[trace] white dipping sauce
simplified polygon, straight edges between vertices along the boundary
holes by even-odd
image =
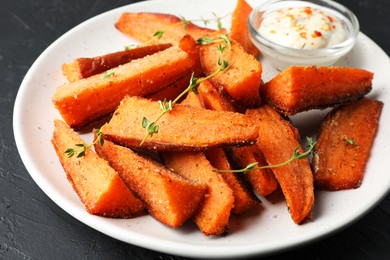
[[[335,45],[342,42],[347,39],[348,33],[347,31],[341,22],[333,16],[318,8],[306,7],[296,7],[292,8],[286,8],[278,10],[265,16],[262,21],[258,30],[261,35],[270,41],[274,42],[283,46],[298,49],[317,49],[324,48]]]

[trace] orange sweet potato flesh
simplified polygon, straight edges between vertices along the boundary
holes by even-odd
[[[181,18],[170,14],[144,12],[134,13],[128,12],[122,14],[116,23],[115,26],[118,30],[127,35],[132,37],[141,42],[156,41],[162,43],[170,43],[176,45],[178,44],[180,39],[186,34],[190,35],[195,39],[217,32],[215,30],[198,26],[190,22],[187,23],[186,29]],[[164,32],[160,40],[153,36],[157,31],[162,31]]]
[[[259,51],[250,39],[249,34],[248,23],[248,19],[250,14],[253,9],[245,0],[237,0],[236,6],[232,14],[232,20],[231,24],[230,37],[240,43],[246,52],[247,52],[255,57],[259,56]]]
[[[74,128],[79,128],[114,111],[124,96],[128,95],[137,96],[143,96],[157,92],[170,84],[176,80],[192,71],[194,64],[190,57],[187,53],[176,47],[170,47],[170,48],[148,56],[130,62],[118,67],[112,69],[113,73],[109,77],[105,77],[105,73],[99,74],[67,84],[58,87],[52,98],[54,104],[67,124]]]
[[[168,168],[170,168],[182,176],[191,180],[198,181],[207,185],[208,191],[207,195],[197,213],[193,216],[193,220],[202,232],[204,234],[208,236],[213,235],[222,235],[228,231],[230,214],[234,204],[234,197],[232,191],[220,174],[213,171],[213,167],[202,152],[164,152],[162,155],[164,161]]]
[[[173,228],[179,227],[191,217],[199,207],[204,199],[206,191],[206,185],[187,180],[158,163],[148,158],[139,155],[127,148],[115,144],[106,140],[103,146],[96,144],[95,148],[99,156],[107,160],[110,164],[118,173],[129,188],[140,198],[147,204],[147,208],[150,214],[159,221]]]
[[[272,193],[277,189],[278,183],[271,169],[261,169],[259,170],[255,170],[245,173],[244,177],[252,187],[259,195],[264,196],[270,195]],[[241,169],[245,168],[248,164],[256,162],[258,163],[257,166],[262,166],[267,165],[265,158],[262,152],[256,144],[251,146],[241,147],[232,147],[231,152],[231,156],[233,160],[235,165]]]
[[[195,151],[204,150],[213,147],[217,147],[225,145],[244,145],[253,143],[258,135],[258,130],[246,116],[241,114],[230,112],[214,111],[177,104],[157,122],[159,129],[158,133],[146,139],[141,148],[139,147],[147,132],[142,126],[142,122],[144,117],[151,122],[160,116],[161,110],[158,103],[139,97],[126,97],[122,101],[109,123],[102,127],[102,131],[105,138],[119,144],[130,147],[157,150],[172,150],[176,151],[180,150]]]
[[[116,171],[109,166],[108,162],[101,158],[90,149],[86,151],[85,156],[79,158],[75,155],[69,158],[65,151],[69,148],[75,148],[75,144],[84,144],[83,140],[61,120],[55,120],[55,127],[52,140],[53,145],[70,183],[89,213],[106,217],[121,218],[136,216],[143,212],[145,207],[144,203],[134,196],[124,183]]]
[[[225,49],[224,53],[228,56],[226,58],[229,62],[230,68],[212,77],[211,80],[218,88],[222,88],[238,103],[246,107],[252,107],[257,106],[260,102],[260,98],[259,91],[261,83],[262,66],[254,57],[246,52],[240,44],[232,40],[231,43],[231,48]],[[218,42],[200,46],[200,58],[203,69],[206,75],[209,75],[217,71],[218,67],[217,61],[220,59],[220,52],[217,46],[222,44]]]
[[[272,105],[280,112],[287,115],[292,115],[302,111],[317,108],[324,108],[349,102],[358,100],[371,91],[372,85],[373,73],[366,70],[356,68],[334,67],[296,66],[291,66],[281,72],[275,77],[268,82],[261,89],[261,97],[268,103]]]
[[[329,113],[322,125],[320,132],[318,136],[313,159],[314,177],[315,186],[321,189],[330,190],[337,190],[357,188],[361,185],[364,175],[365,167],[370,155],[370,151],[378,128],[379,120],[383,105],[381,101],[365,98],[361,100],[341,107]],[[351,140],[355,143],[347,143],[347,140]]]
[[[256,109],[248,109],[246,113],[259,127],[259,136],[257,140],[257,145],[263,153],[269,165],[275,165],[289,160],[292,156],[295,148],[299,146],[299,152],[304,153],[297,139],[297,131],[293,125],[281,117],[279,113],[268,104]],[[313,175],[307,158],[303,159],[295,160],[288,164],[280,167],[273,168],[273,172],[283,192],[291,217],[296,224],[300,223],[308,216],[311,211],[314,201]]]
[[[101,73],[118,66],[129,62],[132,60],[144,57],[166,49],[172,46],[171,44],[158,44],[152,45],[142,46],[126,50],[90,58],[84,57],[74,59],[72,62],[63,64],[62,67],[63,73],[67,78],[71,82],[76,81],[80,79],[85,78]]]

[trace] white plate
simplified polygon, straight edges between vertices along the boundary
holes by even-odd
[[[338,64],[366,69],[375,72],[373,91],[368,95],[381,100],[385,103],[381,118],[379,130],[366,171],[363,184],[359,189],[336,192],[317,192],[312,221],[302,225],[295,225],[291,219],[283,200],[277,200],[272,203],[263,198],[262,211],[237,218],[231,220],[231,233],[223,237],[204,237],[191,222],[176,231],[164,226],[148,216],[131,219],[109,219],[88,214],[68,182],[50,142],[53,129],[53,120],[60,117],[52,104],[51,99],[56,87],[64,83],[65,79],[61,72],[61,64],[81,56],[92,56],[119,50],[133,41],[116,30],[113,24],[124,11],[146,11],[171,13],[183,16],[188,19],[197,19],[201,17],[213,17],[213,13],[221,16],[231,12],[234,8],[236,1],[218,0],[209,1],[197,0],[157,0],[133,4],[107,12],[85,22],[65,34],[44,51],[31,68],[22,83],[17,96],[14,109],[14,133],[18,149],[25,165],[34,180],[51,199],[72,216],[95,229],[112,237],[141,247],[177,255],[195,257],[220,258],[255,255],[263,255],[300,245],[320,238],[344,227],[357,219],[375,206],[388,192],[390,185],[390,165],[385,163],[390,153],[390,134],[389,111],[390,96],[385,86],[390,82],[390,61],[388,56],[372,41],[363,34],[359,35],[357,45],[349,55]],[[305,134],[310,132],[313,118],[306,114],[294,119]],[[263,60],[265,81],[277,73]],[[226,27],[230,26],[228,17],[222,21]],[[91,136],[84,135],[88,142]]]

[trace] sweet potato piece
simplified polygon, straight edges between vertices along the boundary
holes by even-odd
[[[228,231],[230,213],[234,203],[234,197],[232,191],[220,174],[213,171],[213,168],[202,152],[163,152],[162,155],[164,161],[168,168],[172,169],[177,173],[186,178],[206,184],[208,188],[208,193],[203,203],[196,214],[193,217],[194,222],[205,235],[221,235]]]
[[[315,186],[322,189],[331,190],[337,190],[357,188],[361,185],[364,175],[364,169],[370,155],[370,151],[376,134],[383,105],[381,101],[365,98],[361,100],[341,107],[330,112],[324,121],[318,136],[313,159],[314,177]],[[348,143],[348,139],[354,142],[355,143]]]
[[[141,42],[146,42],[153,41],[166,43],[170,43],[176,45],[178,44],[180,39],[186,34],[190,35],[195,39],[217,32],[215,30],[198,26],[190,22],[187,23],[186,29],[181,18],[170,14],[141,12],[135,13],[126,12],[122,14],[114,26],[123,33],[132,37]],[[163,31],[163,34],[161,38],[153,37],[154,34],[159,31]]]
[[[244,176],[245,178],[255,191],[262,196],[266,196],[270,194],[276,190],[278,186],[278,183],[271,169],[262,169],[260,170],[255,170],[247,172]],[[231,156],[233,160],[235,165],[242,169],[246,167],[250,163],[258,162],[258,166],[263,166],[267,164],[264,156],[262,152],[256,144],[251,146],[241,147],[232,147],[231,152]]]
[[[150,214],[159,221],[171,227],[175,228],[180,226],[191,217],[201,204],[206,194],[206,185],[198,183],[185,179],[156,162],[150,159],[141,156],[129,149],[115,144],[106,140],[103,146],[96,144],[95,147],[97,154],[108,161],[112,167],[116,170],[128,187],[147,204],[147,208]]]
[[[101,73],[118,66],[129,62],[132,60],[144,57],[166,49],[172,46],[171,44],[157,44],[153,45],[143,46],[127,50],[117,52],[95,57],[89,58],[75,58],[72,62],[63,64],[62,67],[63,73],[71,83],[77,80]]]
[[[219,111],[229,111],[234,112],[238,111],[238,110],[235,103],[230,99],[223,90],[217,90],[216,86],[215,88],[211,81],[207,80],[201,83],[197,89],[200,98],[206,109],[209,109]]]
[[[145,149],[162,150],[188,150],[195,151],[204,150],[211,147],[216,147],[230,144],[239,145],[251,144],[256,138],[258,134],[258,130],[245,115],[229,112],[213,111],[176,104],[172,111],[168,112],[158,121],[159,129],[158,133],[146,139],[141,148]],[[119,144],[130,147],[139,148],[141,143],[147,132],[142,126],[142,122],[144,117],[152,122],[161,115],[161,110],[158,103],[139,97],[126,97],[122,101],[109,123],[104,126],[102,130],[105,138]]]
[[[77,158],[77,156],[69,157],[65,152],[68,148],[72,148],[77,144],[84,144],[82,139],[61,120],[54,120],[55,126],[52,141],[53,145],[70,183],[89,213],[106,217],[121,218],[130,217],[138,215],[143,211],[145,207],[143,202],[136,198],[126,186],[116,171],[109,166],[108,162],[101,158],[91,150],[89,148],[83,157]]]
[[[295,148],[299,146],[299,152],[304,153],[297,139],[297,131],[292,124],[283,119],[271,106],[265,105],[256,109],[248,109],[246,113],[259,127],[259,136],[257,140],[257,144],[264,155],[268,164],[273,165],[284,162],[291,158]],[[305,159],[295,160],[288,164],[277,168],[273,168],[273,172],[284,194],[289,211],[292,218],[295,223],[299,224],[307,217],[311,210],[314,202],[313,175],[307,158]]]
[[[317,108],[323,108],[357,100],[361,98],[366,94],[371,91],[372,83],[373,73],[365,70],[356,68],[335,67],[295,66],[291,66],[281,72],[275,77],[268,82],[261,89],[261,97],[268,103],[274,106],[277,110],[286,115],[292,115],[302,111]]]
[[[261,79],[262,67],[258,60],[244,50],[242,46],[233,40],[231,40],[231,49],[223,52],[228,54],[227,60],[229,60],[230,68],[216,75],[211,78],[215,85],[222,88],[236,101],[240,104],[246,107],[252,107],[258,105],[260,102],[259,87],[260,89]],[[220,43],[213,43],[200,46],[200,58],[203,69],[206,75],[210,75],[218,69],[218,64],[217,62],[220,58],[220,51],[217,46],[222,44]]]
[[[246,52],[247,52],[255,57],[259,56],[259,51],[249,38],[248,19],[250,14],[253,9],[245,0],[237,0],[236,6],[232,14],[232,20],[231,24],[230,37],[240,43]]]
[[[140,59],[134,60],[117,68],[113,68],[110,76],[106,77],[105,73],[95,75],[72,83],[68,83],[58,87],[52,98],[53,103],[59,111],[63,118],[71,127],[78,128],[103,116],[114,111],[124,96],[128,95],[139,96],[144,96],[148,94],[154,93],[164,88],[177,79],[189,73],[193,68],[194,64],[187,53],[176,47],[172,47],[167,49]]]

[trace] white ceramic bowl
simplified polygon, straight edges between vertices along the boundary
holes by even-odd
[[[308,0],[304,1],[300,0],[271,0],[266,1],[255,7],[250,15],[248,23],[251,39],[256,46],[261,52],[270,62],[273,66],[280,70],[292,65],[307,65],[328,66],[332,65],[343,56],[347,54],[353,47],[356,41],[359,30],[359,23],[355,15],[346,7],[333,1],[327,0]],[[279,9],[291,7],[309,7],[323,9],[334,17],[342,22],[347,32],[347,38],[343,42],[329,47],[317,49],[297,49],[283,46],[277,43],[271,41],[262,36],[258,31],[258,29],[264,17]]]

